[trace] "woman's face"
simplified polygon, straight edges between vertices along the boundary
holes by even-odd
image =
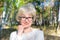
[[[21,20],[20,22],[22,26],[23,24],[23,27],[31,27],[32,23],[32,16],[28,14],[24,14],[20,16]]]

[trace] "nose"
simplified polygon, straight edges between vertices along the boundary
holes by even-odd
[[[26,18],[25,20],[27,23],[28,19],[28,18]]]

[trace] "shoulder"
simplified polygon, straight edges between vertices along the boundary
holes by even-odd
[[[35,34],[36,36],[36,40],[44,40],[44,32],[42,30],[38,29],[34,29]]]
[[[17,32],[18,31],[15,31],[11,32],[10,36],[15,36]]]
[[[44,35],[44,32],[42,30],[38,29],[33,29],[35,34],[40,35],[38,34],[43,35]]]
[[[39,29],[35,30],[39,33],[43,33],[43,31]]]
[[[43,31],[39,29],[36,28],[32,29],[36,32],[41,33],[43,33]]]
[[[11,32],[9,40],[10,39],[11,40],[15,40],[17,35],[17,31],[12,31],[14,32]]]

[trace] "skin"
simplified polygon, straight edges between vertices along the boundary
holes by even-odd
[[[28,33],[32,31],[31,24],[32,26],[32,18],[21,18],[21,22],[20,20],[21,25],[18,25],[18,35],[22,35],[24,33]],[[21,15],[21,17],[33,17],[29,14],[23,14],[25,15]]]

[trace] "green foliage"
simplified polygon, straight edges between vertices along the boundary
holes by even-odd
[[[45,19],[49,17],[48,16],[50,15],[50,9],[52,8],[47,7],[44,13],[44,17]]]
[[[0,2],[4,2],[4,0],[0,0]]]
[[[50,11],[50,8],[48,6],[47,9],[45,10],[45,12],[43,10],[42,7],[40,7],[40,2],[44,2],[44,0],[5,0],[4,2],[6,2],[6,6],[4,6],[4,10],[6,13],[6,15],[9,14],[9,17],[7,18],[8,19],[7,22],[10,22],[11,23],[12,19],[14,23],[16,23],[16,18],[15,17],[16,17],[16,14],[17,14],[18,10],[22,6],[25,5],[25,4],[30,2],[31,3],[35,2],[36,3],[35,8],[36,8],[38,16],[40,14],[40,12],[43,14],[44,18],[47,18],[49,14]],[[12,24],[11,25],[12,25]],[[15,24],[14,25],[15,25]]]
[[[7,25],[11,26],[17,24],[15,23],[16,22],[16,18],[15,19],[17,12],[19,8],[20,7],[26,3],[24,3],[24,0],[6,0],[6,1],[4,1],[6,3],[4,4],[4,10],[6,14],[5,14],[5,19],[7,17],[7,19],[6,22],[9,22],[9,24]],[[7,16],[8,16],[8,17]],[[13,23],[13,24],[12,24]]]
[[[38,2],[41,0],[5,0],[3,1],[7,4],[3,4],[5,5],[4,8],[3,8],[6,13],[6,14],[5,18],[8,14],[8,16],[7,20],[8,18],[7,22],[10,22],[10,26],[12,26],[12,25],[11,21],[15,23],[16,22],[16,18],[15,18],[18,10],[21,6],[26,5],[24,4],[31,2],[29,3],[36,2],[37,3],[36,8],[37,11],[40,12],[40,7],[39,9]],[[15,24],[14,23],[14,25],[15,25]]]
[[[1,15],[3,11],[3,7],[1,7],[0,10],[0,15]]]

